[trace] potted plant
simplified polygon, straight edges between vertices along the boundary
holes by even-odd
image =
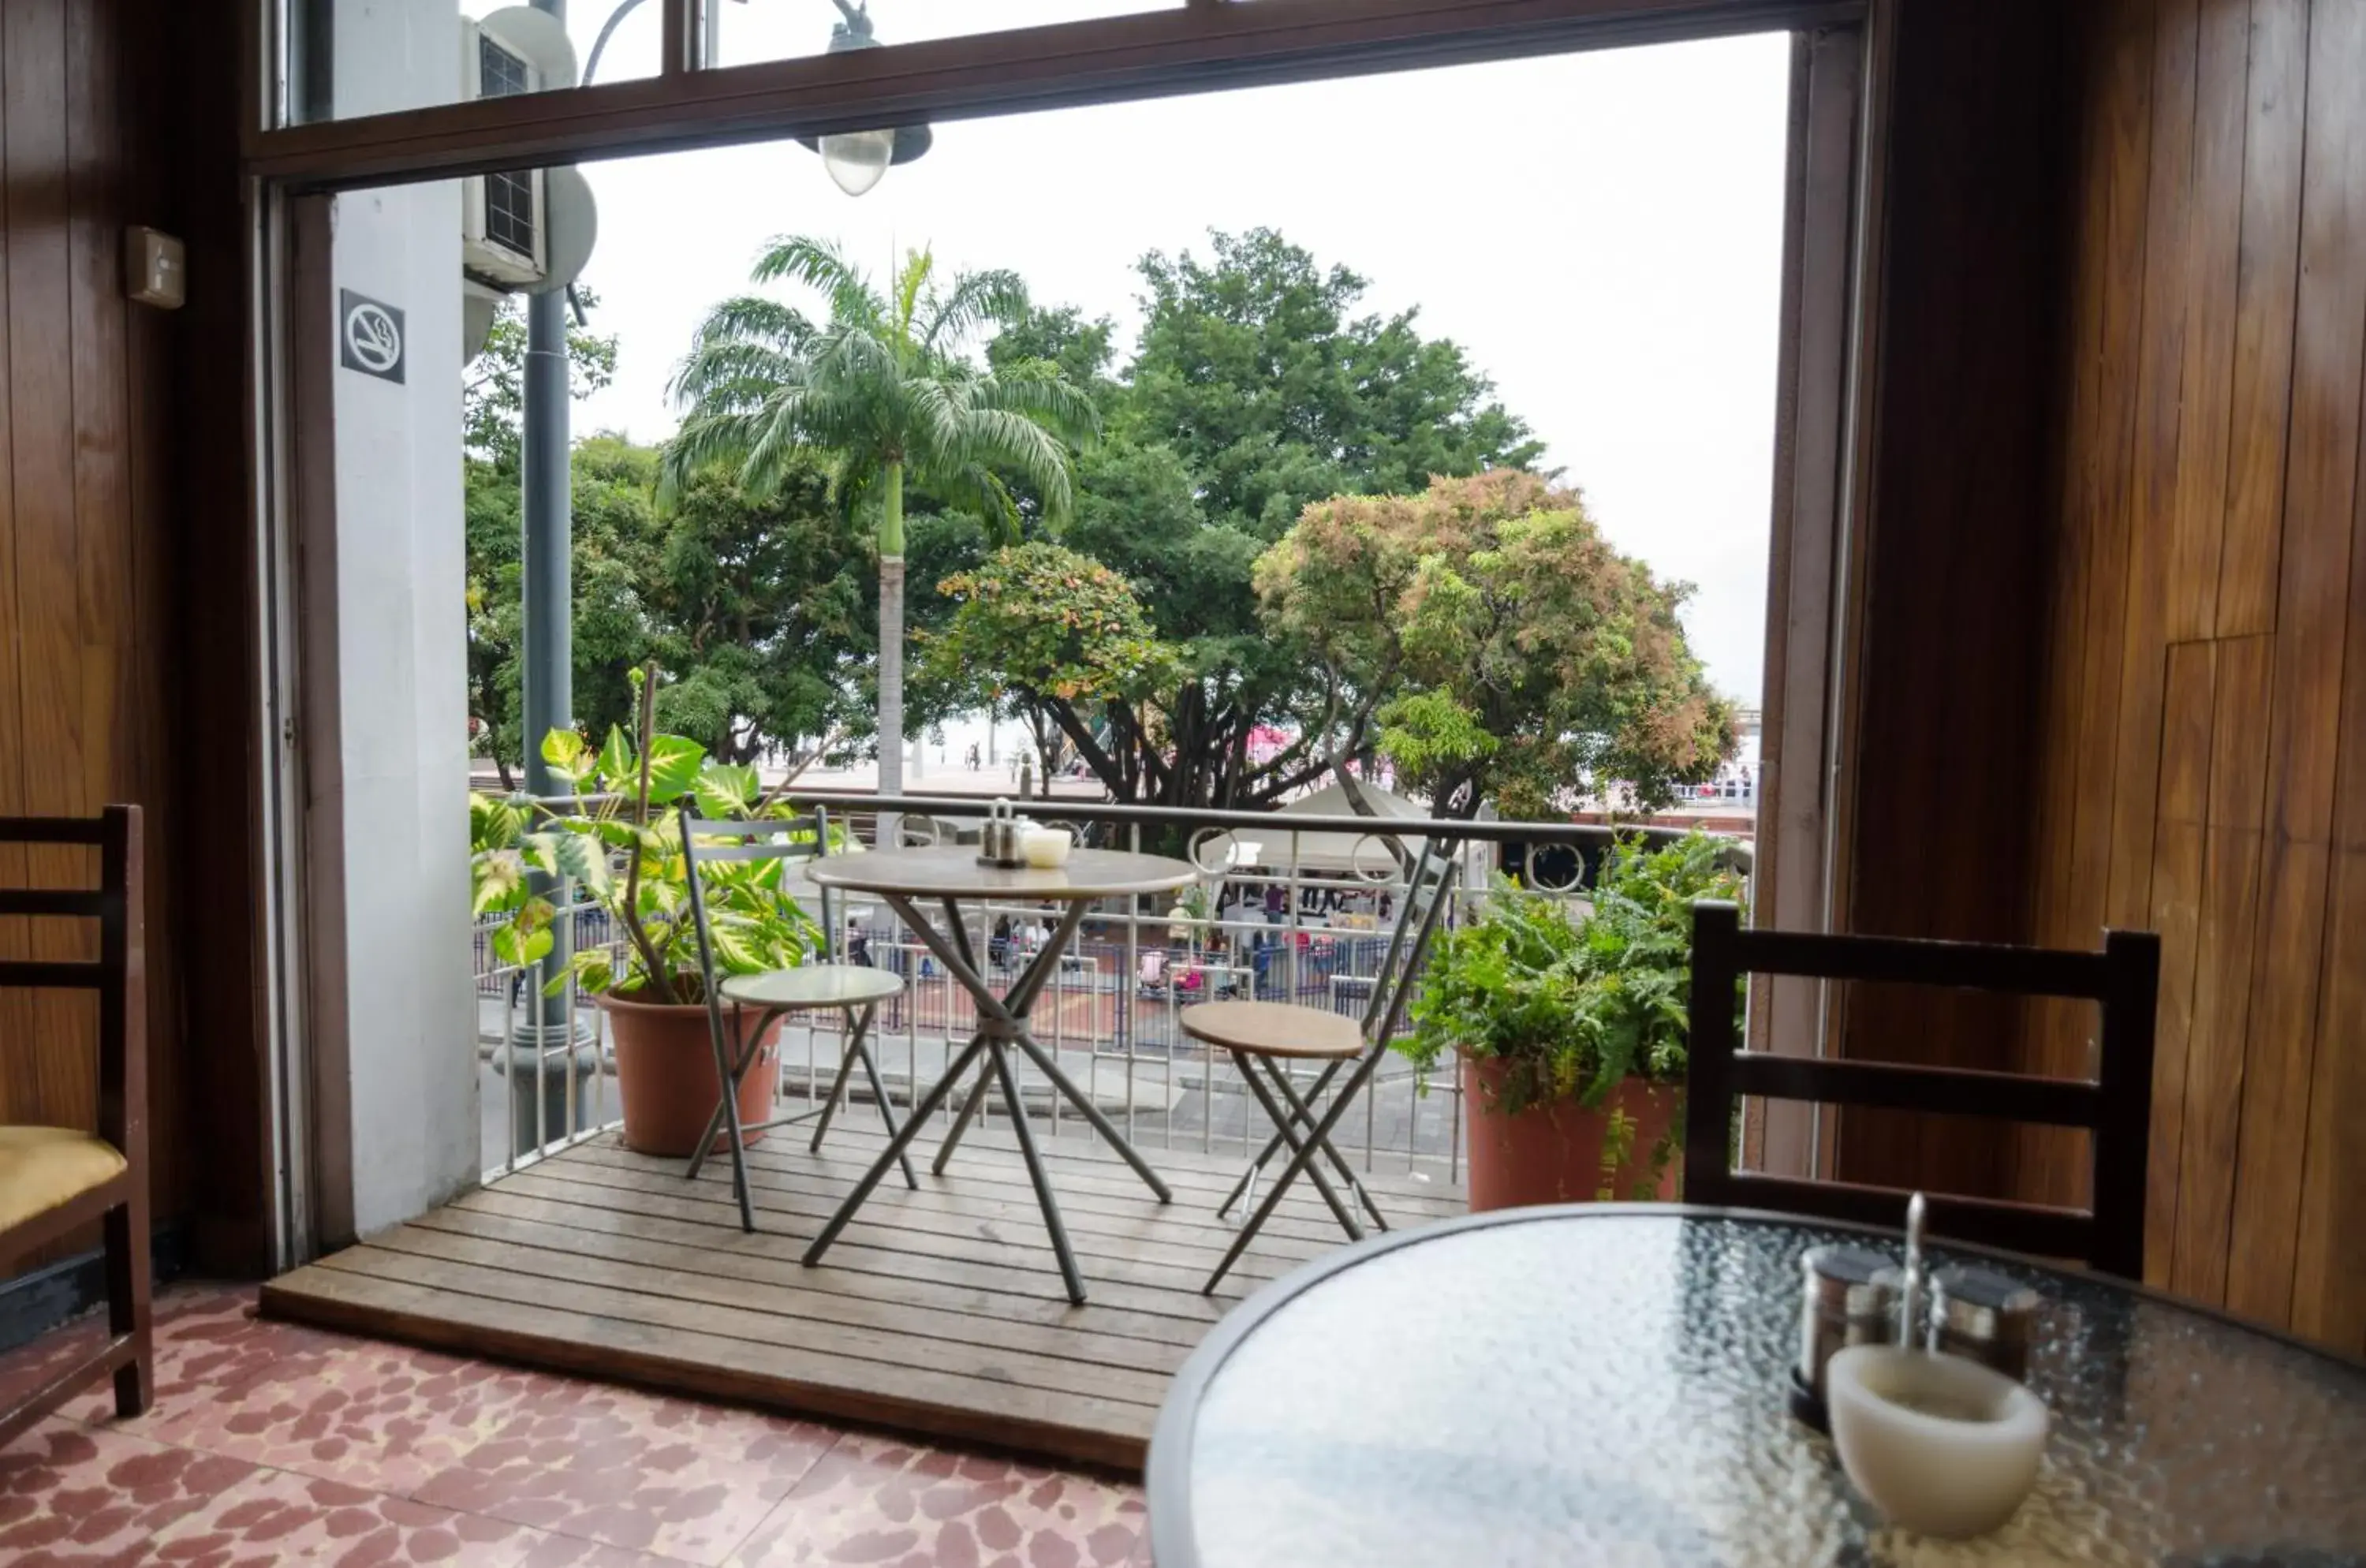
[[[527,885],[528,870],[571,877],[586,898],[603,909],[623,939],[621,965],[605,946],[577,951],[550,990],[572,981],[595,998],[610,1020],[626,1145],[639,1152],[673,1156],[692,1153],[719,1095],[676,802],[691,796],[702,815],[717,819],[787,814],[761,800],[754,769],[713,761],[690,739],[653,733],[653,671],[634,674],[640,692],[640,745],[614,727],[597,753],[572,731],[554,730],[543,742],[543,757],[583,808],[570,812],[480,796],[472,802],[474,903],[478,913],[507,913],[492,938],[496,953],[506,964],[532,966],[552,952],[556,909]],[[785,890],[783,859],[709,863],[700,872],[718,974],[752,974],[796,966],[822,946],[819,926]],[[757,1066],[743,1078],[738,1098],[743,1125],[770,1119],[774,1090],[771,1038]],[[742,1051],[760,1015],[726,1007],[727,1044]]]
[[[1424,1084],[1451,1052],[1461,1061],[1470,1208],[1613,1198],[1666,1199],[1676,1190],[1686,1060],[1691,903],[1699,898],[1741,899],[1741,878],[1726,865],[1720,841],[1697,832],[1657,851],[1631,839],[1612,846],[1594,892],[1592,912],[1576,919],[1572,904],[1501,883],[1470,923],[1440,935],[1411,1012],[1414,1032],[1398,1047],[1416,1064]]]

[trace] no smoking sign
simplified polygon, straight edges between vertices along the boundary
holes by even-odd
[[[405,340],[403,310],[346,289],[340,289],[340,333],[341,364],[345,368],[399,384],[404,381]]]

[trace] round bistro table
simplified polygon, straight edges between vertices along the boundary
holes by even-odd
[[[1157,1425],[1148,1467],[1151,1538],[1158,1568],[1512,1568],[1591,1564],[2111,1563],[2323,1568],[2366,1563],[2366,1368],[2105,1276],[2060,1270],[1974,1247],[1933,1246],[1933,1265],[1959,1257],[2017,1276],[2044,1293],[2028,1380],[2053,1413],[2037,1488],[2006,1528],[1977,1541],[1944,1542],[1893,1531],[1853,1494],[1831,1444],[1787,1414],[1786,1378],[1799,1348],[1800,1253],[1811,1245],[1878,1234],[1774,1215],[1606,1203],[1509,1211],[1377,1238],[1300,1269],[1225,1318],[1185,1366]]]
[[[1028,1031],[1027,1021],[1035,1000],[1057,969],[1089,906],[1098,899],[1171,892],[1197,879],[1198,869],[1186,861],[1124,852],[1076,848],[1059,869],[1003,868],[981,863],[973,848],[943,845],[822,857],[809,863],[806,875],[816,886],[876,894],[911,928],[977,1004],[978,1028],[809,1247],[804,1261],[815,1265],[958,1084],[982,1060],[986,1069],[957,1117],[935,1162],[939,1174],[992,1086],[999,1089],[1072,1302],[1083,1305],[1087,1291],[1061,1218],[1047,1168],[1035,1147],[1009,1058],[1014,1050],[1030,1061],[1142,1178],[1163,1203],[1172,1200],[1168,1188],[1117,1128]],[[997,996],[976,959],[958,906],[978,900],[1059,903],[1065,908],[1051,937],[1001,995]],[[920,912],[920,902],[936,904],[943,917],[941,927]]]

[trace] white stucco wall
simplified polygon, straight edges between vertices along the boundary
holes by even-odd
[[[465,556],[461,471],[460,186],[444,183],[343,195],[335,201],[334,283],[404,310],[407,367],[400,385],[340,367],[335,373],[337,590],[344,840],[352,1213],[361,1234],[417,1214],[477,1179],[479,1147],[475,1002],[470,980],[467,835]],[[449,98],[459,70],[456,6],[352,0],[339,7],[335,37],[337,112],[349,115]]]

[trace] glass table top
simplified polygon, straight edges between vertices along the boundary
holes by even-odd
[[[1420,1236],[1244,1307],[1232,1336],[1220,1328],[1179,1382],[1151,1453],[1153,1551],[1162,1568],[1266,1568],[1614,1563],[2354,1563],[2366,1562],[2366,1370],[2114,1283],[1933,1246],[1933,1267],[1958,1256],[2023,1278],[2044,1293],[2029,1380],[2053,1412],[2038,1487],[2007,1528],[1974,1542],[1934,1541],[1892,1530],[1853,1495],[1830,1443],[1787,1413],[1786,1381],[1799,1342],[1800,1251],[1823,1240],[1866,1241],[1865,1234],[1800,1223],[1605,1207],[1589,1212],[1539,1211]]]

